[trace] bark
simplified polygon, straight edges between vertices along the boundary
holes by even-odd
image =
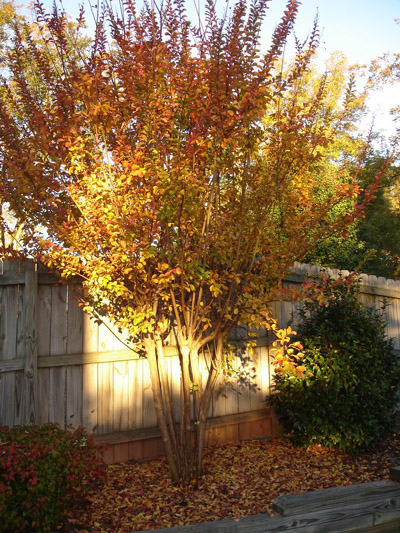
[[[161,387],[164,410],[169,428],[169,433],[171,438],[171,442],[176,460],[178,470],[181,471],[181,460],[177,442],[176,429],[174,414],[170,390],[167,370],[164,355],[164,347],[161,338],[158,337],[156,340],[157,358]]]
[[[149,364],[155,408],[167,459],[173,479],[178,483],[190,479],[194,474],[197,478],[203,474],[202,460],[205,444],[206,424],[216,379],[220,369],[223,341],[222,336],[218,335],[213,344],[213,349],[211,353],[211,362],[204,391],[202,387],[202,377],[199,366],[199,356],[198,345],[189,339],[184,339],[180,337],[178,341],[181,372],[181,381],[179,435],[174,417],[173,408],[164,353],[164,348],[161,337],[156,336],[145,339],[144,343]],[[190,380],[197,386],[199,390],[190,390]]]
[[[154,339],[146,338],[144,343],[147,359],[149,363],[155,409],[159,426],[161,433],[167,460],[170,468],[171,474],[175,482],[179,483],[180,479],[180,475],[176,459],[176,450],[173,449],[172,439],[170,435],[166,418],[166,412],[164,408],[161,388],[161,383],[158,369],[156,351],[156,345]]]
[[[191,427],[190,381],[189,368],[190,360],[189,356],[190,352],[187,345],[180,346],[181,358],[181,373],[182,381],[183,403],[183,416],[181,419],[183,423],[183,430],[181,427],[181,434],[183,437],[184,463],[185,474],[185,478],[188,478],[191,474],[193,463],[193,441]]]
[[[223,339],[220,335],[214,344],[214,350],[212,354],[210,367],[207,382],[204,390],[201,396],[199,408],[199,416],[197,430],[196,468],[196,476],[199,477],[203,474],[203,455],[205,443],[206,424],[210,406],[215,384],[220,368],[223,343]]]

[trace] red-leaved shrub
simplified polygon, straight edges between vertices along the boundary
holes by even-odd
[[[47,532],[61,519],[68,503],[83,492],[88,485],[102,478],[105,472],[102,457],[102,447],[93,443],[93,437],[88,435],[82,427],[72,431],[62,430],[58,424],[48,424],[41,426],[28,426],[12,428],[0,427],[0,532],[36,531]]]

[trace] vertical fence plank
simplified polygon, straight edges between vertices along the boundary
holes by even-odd
[[[0,360],[7,361],[14,359],[17,355],[16,345],[17,339],[17,324],[18,320],[17,313],[19,286],[0,287]],[[21,372],[11,371],[0,373],[0,425],[7,425],[11,426],[23,422],[21,411],[21,404],[24,392],[23,389],[24,380],[21,376]],[[3,268],[6,273],[15,268],[15,265],[7,261]],[[19,355],[22,359],[25,353],[20,353]]]
[[[225,401],[226,414],[235,414],[238,410],[238,402],[237,381],[235,373],[229,380],[229,383],[226,388],[226,403]],[[234,356],[232,359],[232,371],[235,372],[237,371],[238,359]]]
[[[97,434],[98,424],[98,401],[97,397],[98,389],[98,364],[87,364],[83,366],[82,373],[82,425],[91,433]]]
[[[171,398],[173,413],[174,420],[177,421],[179,420],[179,399],[180,383],[180,379],[179,364],[178,357],[167,357],[165,358],[168,370],[169,387]]]
[[[98,373],[98,434],[110,433],[113,429],[113,420],[112,420],[114,397],[113,396],[113,382],[112,363],[100,363]]]
[[[227,415],[234,414],[238,412],[238,401],[237,382],[236,375],[233,375],[230,379],[225,391],[226,393],[225,407]],[[233,424],[225,427],[225,437],[227,442],[232,441],[238,440],[238,424]],[[232,369],[234,372],[236,371],[238,362],[237,357],[233,357],[232,362]]]
[[[74,365],[66,367],[66,416],[67,424],[76,428],[82,424],[82,405],[83,383],[83,372],[82,365]],[[74,291],[74,287],[68,287],[67,331],[66,350],[68,354],[73,354],[82,353],[83,349],[83,321],[82,310],[79,305],[77,297]]]
[[[51,324],[51,312],[52,290],[51,285],[39,285],[38,290],[38,357],[51,354],[50,346],[51,332],[50,334]],[[50,368],[42,368],[38,370],[38,424],[44,424],[49,422],[49,406],[50,384]]]
[[[16,322],[17,326],[16,337],[16,357],[23,359],[25,358],[25,340],[24,317],[24,285],[18,285],[14,288],[16,292],[17,309],[16,312]],[[24,405],[25,391],[25,378],[24,371],[15,372],[14,379],[15,379],[14,386],[14,425],[22,425],[25,421]]]
[[[98,425],[98,363],[83,365],[82,374],[82,424],[92,433],[97,433]],[[98,351],[98,325],[90,317],[87,313],[83,313],[83,353],[92,353]]]
[[[0,396],[1,400],[0,405],[0,425],[10,426],[14,426],[14,411],[12,403],[14,398],[15,378],[15,372],[2,372],[0,375]]]
[[[252,357],[254,372],[253,377],[251,379],[250,407],[250,410],[255,410],[263,408],[263,402],[261,386],[262,385],[261,372],[260,347],[254,349]]]
[[[51,355],[65,355],[67,352],[66,348],[67,346],[67,287],[64,285],[53,285],[52,290],[51,326],[51,336],[50,347]]]
[[[249,411],[251,407],[251,396],[252,392],[248,382],[252,380],[254,365],[247,351],[242,358],[238,362],[238,371],[243,374],[244,381],[239,381],[238,388],[238,413]]]
[[[400,299],[396,299],[393,303],[394,313],[395,326],[396,330],[396,335],[394,339],[393,340],[393,345],[394,349],[400,351]]]
[[[153,427],[157,425],[157,418],[154,406],[152,389],[149,366],[147,359],[143,359],[142,376],[143,376],[142,393],[142,406],[143,412],[142,417],[143,423],[143,427]]]
[[[25,375],[24,422],[27,424],[37,424],[37,378],[37,314],[38,292],[38,283],[37,272],[33,271],[25,271],[25,278],[24,302],[25,308],[24,319],[25,327],[25,356],[24,371]]]
[[[2,354],[0,357],[4,360],[11,360],[17,357],[17,342],[18,298],[19,292],[21,292],[21,286],[12,286],[8,287],[4,287],[2,291],[1,306],[1,328]],[[8,398],[9,405],[5,407],[10,411],[8,417],[11,425],[18,425],[24,423],[23,403],[24,391],[24,373],[20,371],[9,372],[4,375],[5,388],[14,391]]]
[[[99,363],[98,376],[98,430],[102,433],[107,433],[113,431],[113,414],[114,398],[113,375],[113,363],[106,362],[108,363]],[[100,324],[98,332],[99,352],[108,352],[113,350],[115,337],[106,324]]]
[[[222,368],[216,380],[215,387],[213,392],[212,401],[212,417],[223,416],[226,414],[226,385],[223,373]],[[209,445],[216,445],[220,444],[226,440],[226,430],[225,426],[223,427],[218,427],[210,428],[209,433]]]
[[[120,362],[114,362],[113,367],[113,386],[114,392],[113,411],[112,415],[113,421],[113,431],[124,431],[128,429],[129,425],[129,380],[128,361],[122,361]]]
[[[16,357],[17,325],[18,285],[13,286],[0,287],[0,304],[1,308],[0,323],[0,360],[11,360]]]
[[[64,285],[52,285],[52,292],[51,323],[51,334],[50,345],[51,355],[62,356],[66,354],[67,326],[67,287]],[[49,420],[57,423],[66,428],[67,423],[66,416],[66,367],[58,367],[50,368],[49,395]]]
[[[129,412],[129,421],[128,419],[129,429],[134,429],[143,427],[142,388],[143,384],[143,380],[142,376],[143,372],[143,364],[148,364],[143,359],[128,361],[129,381],[128,398]]]

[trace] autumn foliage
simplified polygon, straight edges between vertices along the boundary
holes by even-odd
[[[94,444],[93,437],[89,436],[82,427],[72,432],[64,430],[55,424],[46,424],[40,427],[19,427],[11,429],[7,427],[0,427],[0,515],[2,519],[0,529],[1,533],[28,531],[50,532],[60,520],[69,506],[76,500],[82,501],[82,495],[98,481],[104,479],[105,470],[100,455],[102,447]]]
[[[201,474],[206,421],[215,382],[222,366],[225,340],[233,325],[244,324],[272,327],[267,304],[289,266],[304,256],[317,240],[339,230],[351,220],[351,212],[332,217],[334,207],[344,202],[354,203],[359,187],[340,162],[330,165],[329,178],[321,179],[325,163],[332,160],[330,148],[351,117],[354,94],[351,84],[333,108],[326,94],[329,74],[318,77],[309,91],[300,90],[318,45],[318,29],[315,24],[306,43],[297,42],[294,61],[282,67],[282,53],[294,25],[300,2],[290,0],[265,52],[260,51],[260,32],[268,7],[268,0],[236,1],[230,16],[218,16],[214,1],[208,0],[197,25],[189,21],[183,0],[167,1],[162,7],[152,4],[139,12],[134,0],[127,0],[121,13],[108,7],[100,8],[94,38],[85,47],[76,45],[83,31],[84,12],[72,29],[65,13],[56,9],[48,15],[37,2],[34,26],[15,26],[0,90],[0,155],[3,169],[0,192],[4,201],[9,202],[17,218],[25,223],[25,249],[68,279],[77,275],[83,282],[85,309],[98,318],[108,317],[132,346],[146,355],[150,368],[156,410],[170,468],[175,480]],[[164,356],[165,344],[172,341],[179,349],[182,387],[179,421],[174,416]]]

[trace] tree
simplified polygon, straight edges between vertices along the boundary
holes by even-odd
[[[172,476],[178,480],[201,474],[207,415],[216,378],[223,364],[227,334],[237,324],[274,327],[267,304],[293,261],[300,260],[319,238],[343,229],[353,215],[348,212],[332,219],[332,208],[349,200],[356,201],[358,186],[347,174],[322,196],[319,170],[341,126],[351,120],[354,95],[350,85],[334,113],[327,112],[326,91],[329,75],[319,77],[316,91],[300,98],[299,88],[319,43],[316,23],[307,43],[296,42],[296,57],[290,68],[283,70],[279,62],[298,13],[299,1],[289,0],[266,53],[260,54],[259,38],[268,0],[236,1],[231,16],[218,17],[214,1],[206,0],[204,18],[195,26],[188,21],[183,0],[148,6],[138,13],[134,1],[128,0],[122,14],[106,6],[100,14],[88,54],[77,54],[67,35],[66,13],[55,10],[48,16],[37,3],[37,31],[58,57],[56,65],[45,48],[37,45],[29,27],[25,39],[16,28],[0,95],[0,146],[5,158],[1,193],[25,224],[28,250],[67,279],[78,275],[83,282],[84,309],[99,318],[109,317],[131,346],[145,354],[149,363],[156,412]],[[172,334],[179,351],[181,374],[181,401],[179,425],[174,418],[164,355],[165,341]],[[26,74],[26,64],[33,65],[42,82],[39,89]]]
[[[320,266],[359,271],[389,278],[398,278],[400,271],[400,241],[398,237],[400,229],[400,215],[398,199],[399,175],[398,165],[394,160],[388,167],[372,200],[366,207],[362,218],[356,220],[348,229],[345,235],[334,235],[318,243],[315,249],[306,255],[306,261]],[[359,174],[359,182],[362,190],[369,186],[386,161],[386,156],[375,152],[366,158],[363,169]]]
[[[59,55],[57,50],[48,39],[48,32],[43,28],[37,33],[37,26],[29,24],[28,19],[18,13],[14,1],[0,1],[0,68],[4,66],[7,73],[7,54],[12,46],[11,37],[13,32],[17,34],[21,42],[27,44],[27,41],[34,39],[35,46],[44,53],[49,55],[53,64],[53,69],[61,68]],[[25,224],[23,220],[18,220],[8,202],[2,202],[0,209],[2,257],[18,258],[23,257]],[[24,76],[29,86],[35,89],[36,94],[42,93],[42,99],[47,90],[46,83],[42,83],[41,75],[35,63],[26,61],[24,64],[20,63],[20,67],[24,72]],[[72,43],[76,54],[80,55],[84,54],[89,42],[87,37],[79,34],[78,28],[82,21],[77,25],[69,20],[65,26],[65,38]],[[0,150],[0,167],[3,172],[3,164],[4,150]],[[8,90],[14,92],[14,85],[9,83]]]

